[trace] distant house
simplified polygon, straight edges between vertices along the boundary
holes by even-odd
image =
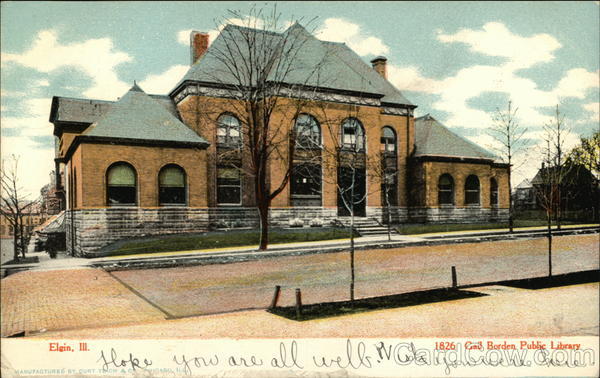
[[[514,209],[518,211],[523,210],[533,210],[538,208],[536,196],[533,185],[531,183],[529,179],[524,179],[520,184],[516,186],[513,195],[513,201]]]
[[[348,178],[346,160],[332,161],[323,152],[337,145],[342,154],[357,150],[363,163],[385,156],[386,178],[382,179],[365,163],[353,175],[356,198],[363,198],[354,206],[355,216],[383,219],[385,205],[382,192],[390,193],[389,208],[395,222],[479,222],[508,219],[508,165],[497,162],[493,155],[452,132],[429,115],[415,120],[413,104],[387,80],[386,57],[377,57],[367,64],[345,44],[321,41],[295,23],[282,34],[228,25],[209,47],[206,33],[191,32],[192,65],[182,80],[165,96],[147,94],[136,84],[116,102],[53,96],[50,117],[57,141],[56,164],[58,198],[64,193],[66,244],[71,254],[93,256],[105,245],[123,238],[157,234],[207,231],[222,222],[239,226],[256,226],[258,221],[253,180],[244,175],[249,151],[242,151],[242,140],[249,141],[235,95],[237,89],[219,57],[227,38],[243,43],[248,39],[278,46],[286,36],[295,35],[304,41],[291,70],[283,83],[287,91],[277,99],[285,105],[292,99],[310,99],[299,114],[282,106],[273,115],[279,129],[288,135],[295,131],[297,151],[293,156],[273,156],[269,162],[267,175],[273,184],[280,181],[292,161],[293,167],[288,186],[272,200],[269,215],[273,226],[288,225],[291,218],[301,218],[306,225],[315,218],[327,223],[348,214],[338,194],[338,186],[344,186]],[[317,64],[326,80],[321,83],[311,79]],[[237,61],[250,60],[253,56],[239,56]],[[268,67],[277,67],[278,54]],[[231,152],[226,159],[221,159],[225,152]]]
[[[598,219],[598,212],[600,204],[600,190],[599,181],[584,165],[570,165],[562,168],[561,179],[549,180],[548,177],[559,177],[559,170],[555,167],[544,167],[539,170],[531,181],[534,192],[538,198],[536,208],[541,209],[539,198],[540,194],[548,194],[552,189],[556,194],[552,206],[554,212],[558,208],[560,191],[560,205],[565,218],[575,218]],[[560,181],[560,188],[556,183]]]

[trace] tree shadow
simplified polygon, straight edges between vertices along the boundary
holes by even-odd
[[[295,306],[281,307],[272,308],[267,310],[268,312],[293,320],[301,321],[340,316],[383,309],[398,308],[469,298],[486,296],[486,294],[470,291],[447,288],[383,296],[358,299],[352,302],[350,301],[332,302],[303,305],[299,317]]]

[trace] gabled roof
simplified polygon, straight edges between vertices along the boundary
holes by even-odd
[[[251,38],[256,46],[263,46],[270,51],[277,51],[281,56],[286,48],[284,44],[286,40],[298,48],[292,51],[292,59],[289,69],[283,78],[278,77],[277,57],[273,63],[267,77],[270,81],[282,81],[287,84],[304,85],[342,91],[349,91],[363,93],[378,98],[384,103],[395,105],[403,105],[414,106],[391,84],[343,43],[320,41],[299,24],[295,23],[282,33],[271,32],[232,25],[227,25],[200,59],[192,65],[176,89],[186,81],[196,81],[218,85],[237,85],[250,82],[248,78],[237,79],[223,63],[223,58],[240,63],[249,60],[247,49],[242,48],[233,50],[227,47],[237,44],[243,47],[246,40]]]
[[[497,157],[491,153],[451,131],[434,118],[428,114],[415,119],[415,156],[444,156],[466,158],[471,158],[493,160],[497,160]]]
[[[529,189],[533,187],[531,183],[528,179],[524,179],[519,185],[517,185],[515,189]]]
[[[112,105],[100,119],[92,124],[83,134],[88,137],[94,137],[172,142],[201,143],[208,144],[205,140],[184,124],[154,99],[143,91],[135,84],[122,98]]]
[[[583,165],[579,164],[570,165],[566,164],[559,168],[555,166],[551,167],[544,167],[539,169],[534,177],[531,181],[531,185],[548,185],[550,180],[558,180],[560,175],[562,177],[562,182],[566,184],[572,184],[584,181],[592,182],[596,179],[592,172]]]

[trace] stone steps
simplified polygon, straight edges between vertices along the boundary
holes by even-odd
[[[354,229],[362,236],[371,236],[388,235],[388,229],[386,226],[382,225],[373,218],[366,218],[358,217],[354,219]],[[349,226],[351,222],[350,217],[342,217],[338,219],[345,225]],[[396,233],[395,229],[392,228],[392,233]]]

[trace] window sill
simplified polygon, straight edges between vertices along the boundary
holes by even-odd
[[[184,203],[172,203],[174,204],[168,203],[162,203],[158,205],[161,207],[185,207],[188,205]]]

